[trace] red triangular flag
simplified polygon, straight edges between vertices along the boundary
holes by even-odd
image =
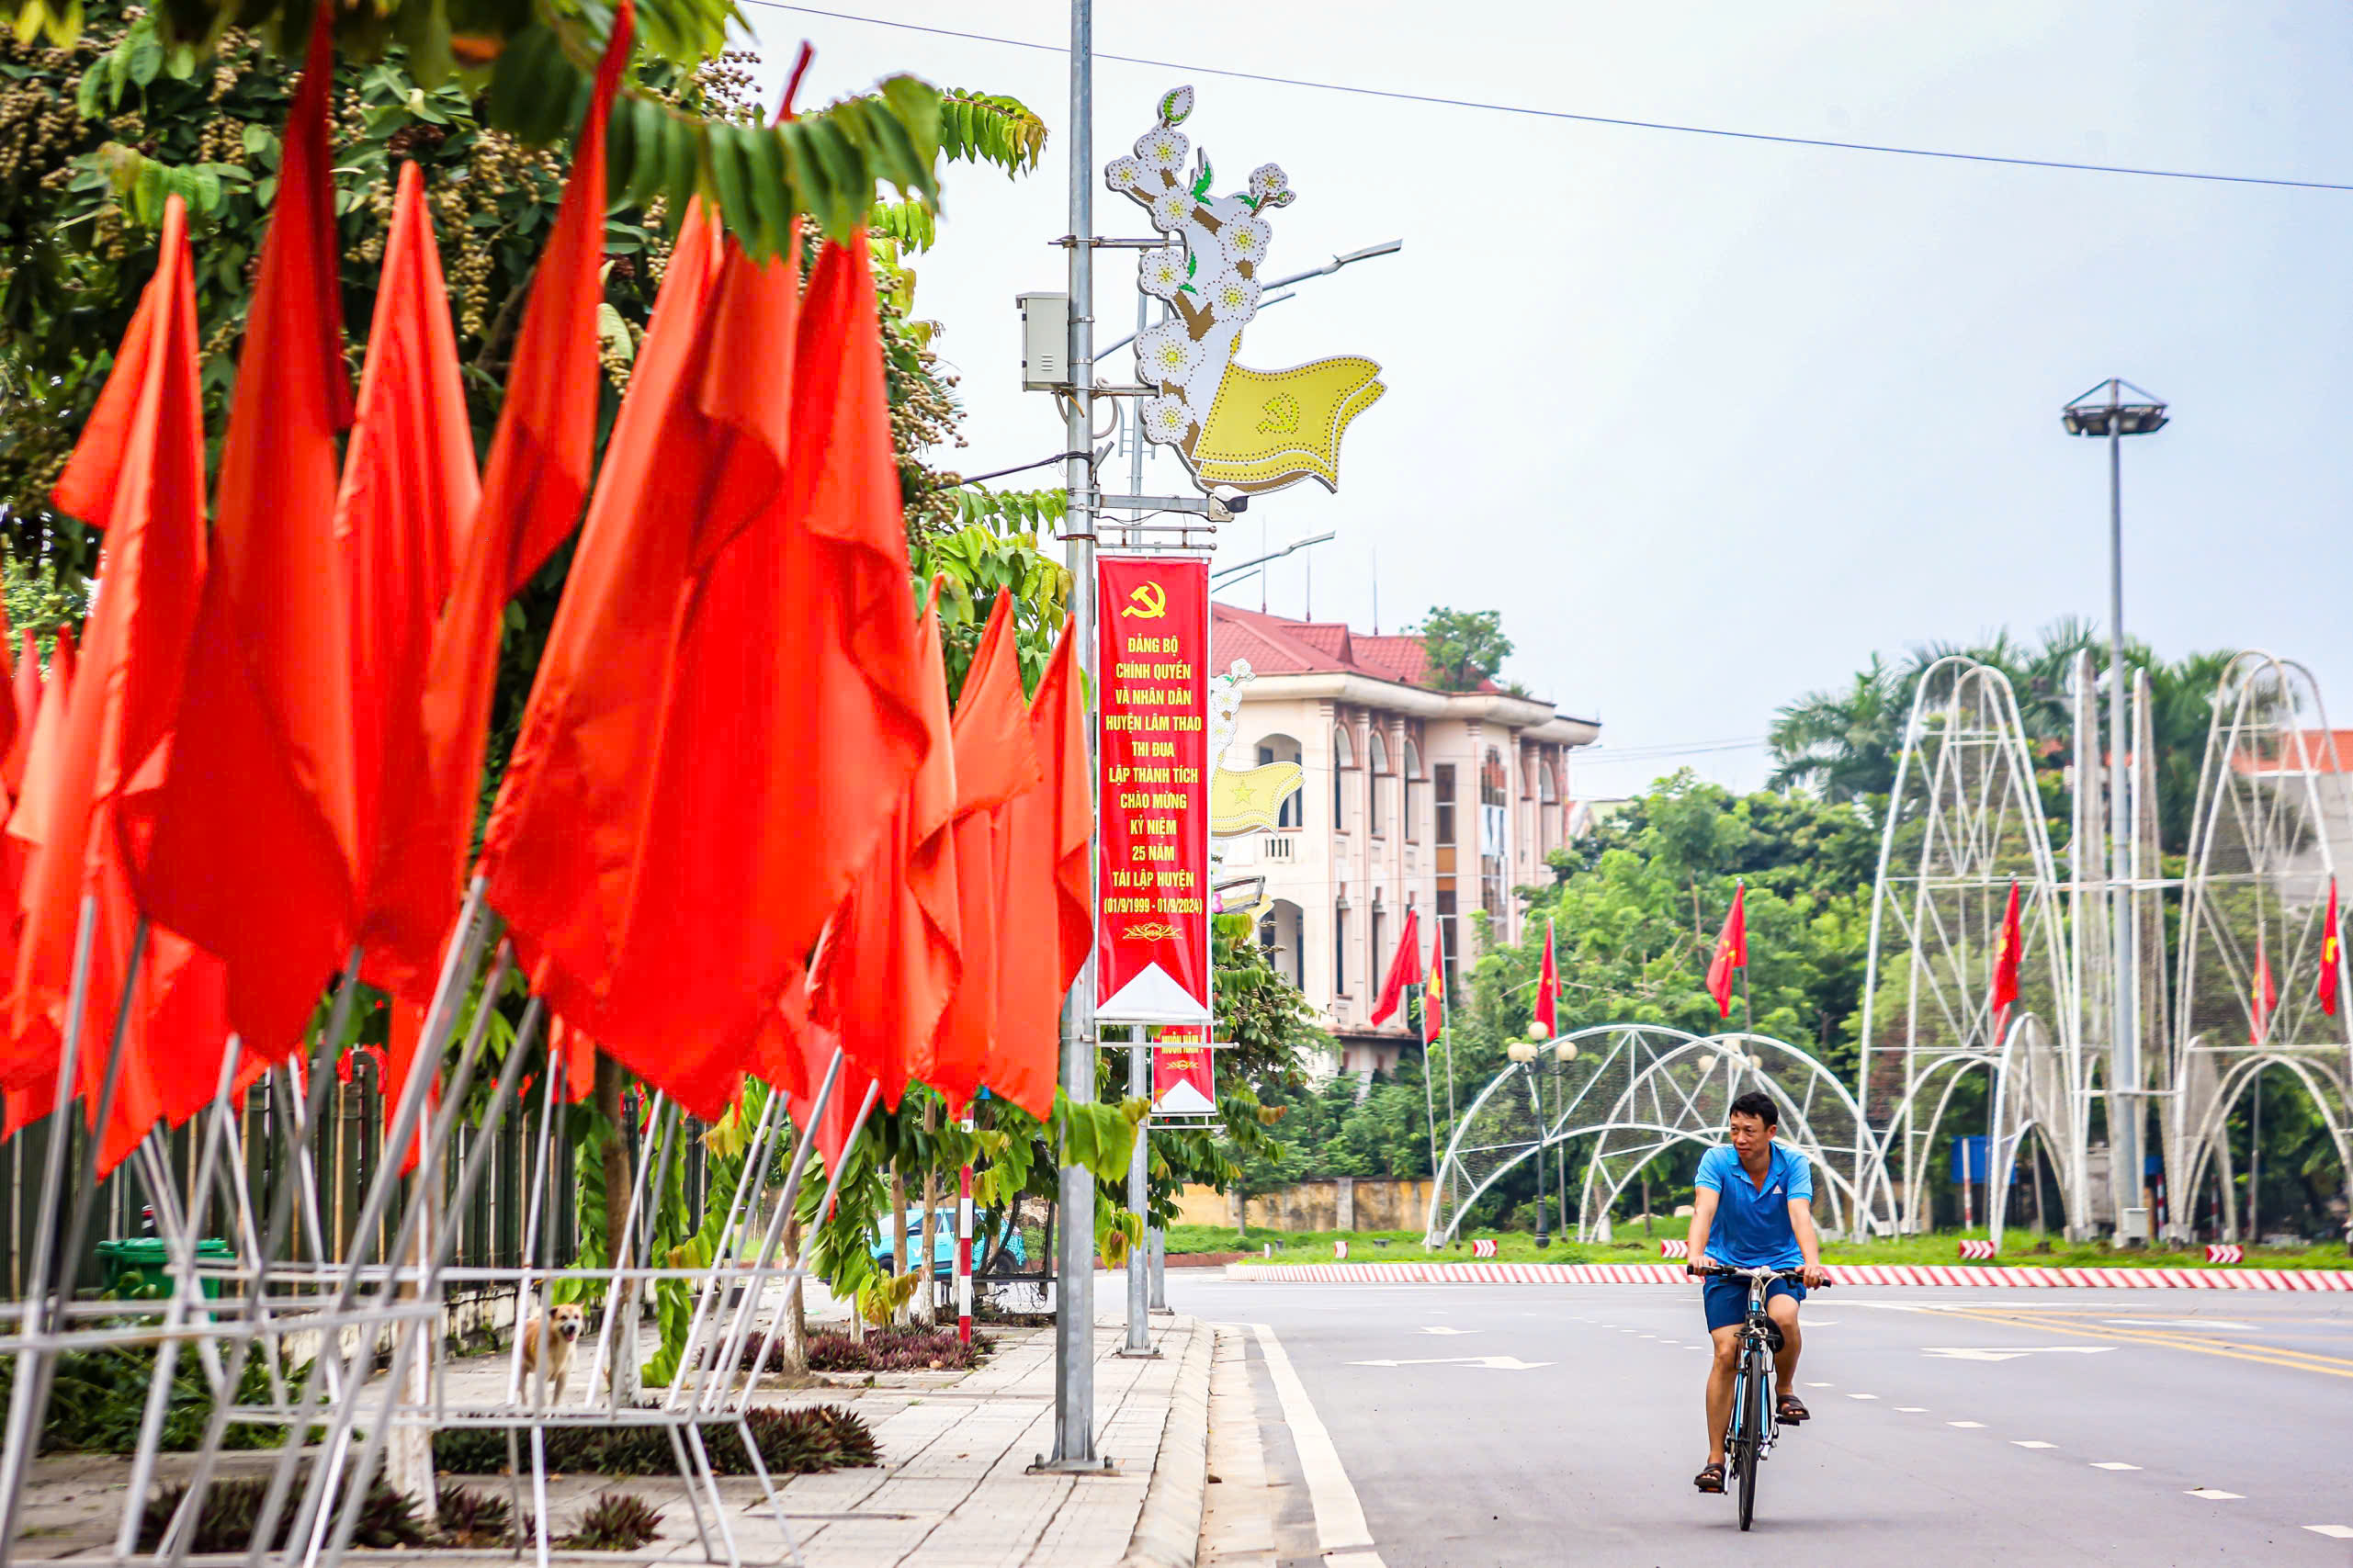
[[[2277,1008],[2278,994],[2262,934],[2258,932],[2257,958],[2250,997],[2251,1013],[2250,1043],[2258,1046],[2268,1043],[2272,1019]]]
[[[10,745],[0,760],[0,781],[12,803],[20,788],[44,684],[36,636],[28,630],[18,633],[18,649],[12,678],[14,712],[17,723]]]
[[[336,504],[335,533],[348,575],[353,678],[355,824],[360,855],[357,902],[365,930],[379,881],[399,886],[398,868],[381,874],[388,794],[410,787],[428,772],[422,713],[423,692],[438,615],[450,589],[459,541],[478,508],[480,485],[447,299],[419,164],[410,161],[401,170],[354,424]]]
[[[2005,1032],[2008,1012],[2019,996],[2019,978],[2022,946],[2019,886],[2014,878],[2009,887],[2004,919],[1995,952],[1991,993],[1989,1002],[1993,1017],[1993,1044],[1998,1047]]]
[[[65,813],[62,800],[65,767],[64,731],[75,670],[71,630],[59,628],[28,750],[28,761],[6,829],[14,849],[28,864]],[[8,1135],[53,1111],[61,1037],[43,998],[27,998],[20,986],[12,984],[6,1029],[0,1031],[0,1088],[6,1090],[5,1134]],[[34,921],[32,906],[21,901],[15,914],[18,935],[17,961],[10,980],[21,972],[27,950],[40,943],[62,942],[69,964],[75,930],[69,924],[61,937],[46,930],[48,920]]]
[[[322,5],[286,130],[279,181],[246,327],[217,487],[211,552],[169,768],[155,805],[152,845],[133,872],[143,908],[155,920],[220,956],[228,969],[232,1017],[247,1050],[267,1062],[297,1047],[326,980],[342,963],[354,935],[352,728],[345,576],[333,533],[340,431],[351,422],[350,394],[344,369],[329,123],[333,82],[332,9]]]
[[[1729,1017],[1735,973],[1748,964],[1745,919],[1745,885],[1736,884],[1735,897],[1717,940],[1706,977],[1706,989],[1718,1004],[1721,1017]]]
[[[389,1048],[384,1070],[383,1088],[388,1135],[392,1107],[396,1107],[404,1093],[409,1074],[415,1069],[424,1022],[424,1009],[396,997],[390,1000],[388,1033]],[[426,1098],[415,1135],[402,1159],[402,1173],[404,1177],[415,1170],[424,1141],[430,1136],[431,1120],[438,1106],[438,1063],[428,1066],[436,1080],[425,1091]]]
[[[996,1043],[1003,948],[1017,937],[1000,927],[1007,867],[999,814],[1011,799],[1044,783],[1023,692],[1010,592],[1001,590],[966,678],[952,724],[957,791],[954,838],[960,914],[959,982],[933,1040],[930,1058],[915,1074],[945,1096],[955,1115],[984,1082]]]
[[[459,904],[476,821],[505,604],[578,523],[591,486],[601,381],[597,310],[603,299],[605,125],[634,34],[632,4],[617,5],[558,214],[536,271],[482,482],[481,499],[458,556],[456,579],[436,630],[421,705],[426,750],[405,782],[387,781],[370,911],[361,934],[369,974],[418,1003],[428,1002]]]
[[[1442,918],[1433,921],[1432,952],[1423,998],[1423,1036],[1425,1043],[1436,1042],[1441,1036],[1445,1025],[1446,993],[1446,966],[1443,921]]]
[[[167,200],[160,264],[124,341],[107,386],[52,496],[58,507],[105,532],[100,582],[64,721],[40,847],[29,858],[21,896],[28,930],[40,935],[21,949],[16,977],[18,1014],[39,1008],[64,1031],[80,908],[85,896],[96,899],[78,1066],[86,1111],[96,1116],[115,1016],[121,1004],[139,924],[127,869],[143,836],[141,812],[167,758],[206,567],[203,412],[198,380],[198,333],[184,208]],[[172,931],[153,931],[124,1021],[124,1059],[111,1122],[101,1142],[102,1169],[124,1158],[159,1117],[180,1123],[214,1096],[227,1030],[219,965]]]
[[[2317,986],[2317,996],[2324,1013],[2332,1017],[2336,1014],[2339,1003],[2341,952],[2339,912],[2336,879],[2331,877],[2325,920],[2323,933]]]
[[[951,832],[957,795],[956,757],[934,597],[920,620],[927,756],[902,795],[879,844],[832,920],[809,1008],[825,1037],[804,1054],[807,1084],[820,1082],[831,1046],[838,1043],[862,1081],[878,1081],[894,1109],[911,1076],[929,1064],[931,1043],[960,978],[961,908],[957,862]]]
[[[1402,1006],[1408,987],[1422,983],[1420,954],[1416,908],[1408,906],[1397,947],[1390,960],[1376,1007],[1369,1019],[1374,1028],[1387,1021]]]
[[[1043,1121],[1049,1118],[1059,1077],[1060,1018],[1065,997],[1092,947],[1090,843],[1092,807],[1083,695],[1080,691],[1071,624],[1067,623],[1029,708],[1033,745],[1045,773],[1042,783],[1010,801],[1000,815],[1005,866],[997,929],[1019,936],[1001,944],[996,1034],[985,1077],[990,1089]]]

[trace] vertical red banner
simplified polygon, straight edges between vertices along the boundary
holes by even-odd
[[[1197,558],[1103,557],[1098,560],[1101,863],[1097,1013],[1106,1022],[1206,1023],[1210,1017],[1207,666],[1210,653],[1208,563]]]
[[[1209,1032],[1204,1029],[1180,1027],[1158,1030],[1153,1049],[1152,1111],[1156,1117],[1208,1116],[1216,1113],[1213,1047],[1201,1038]]]

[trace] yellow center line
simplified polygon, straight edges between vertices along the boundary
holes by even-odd
[[[2127,1343],[2150,1345],[2353,1379],[2353,1359],[2266,1346],[2197,1341],[2169,1333],[2140,1331],[2110,1326],[2065,1325],[2042,1315],[2024,1315],[1955,1307],[1936,1306],[1926,1309],[1940,1315],[1965,1317],[2008,1326]]]

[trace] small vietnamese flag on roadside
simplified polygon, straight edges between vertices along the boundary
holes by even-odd
[[[1423,1036],[1426,1043],[1438,1040],[1445,1025],[1445,961],[1443,923],[1441,919],[1433,922],[1432,957],[1423,998]]]
[[[2317,988],[2318,999],[2325,1014],[2334,1017],[2337,1011],[2340,984],[2341,940],[2336,883],[2332,876],[2330,883],[2325,922],[2323,934]]]
[[[1998,1045],[2006,1025],[2008,1010],[2018,998],[2019,967],[2022,944],[2019,883],[2013,878],[2009,887],[2005,915],[1995,952],[1990,1004],[1993,1019],[1994,1043]]]
[[[2264,939],[2259,932],[2255,971],[2250,996],[2251,1013],[2250,1043],[2259,1046],[2267,1043],[2272,1018],[2278,1003],[2278,992],[2268,963]]]
[[[1421,983],[1422,978],[1416,909],[1409,906],[1407,910],[1396,951],[1390,962],[1376,1007],[1370,1019],[1371,1025],[1379,1026],[1393,1015],[1402,1004],[1407,987]]]
[[[1706,977],[1706,988],[1719,1006],[1720,1016],[1728,1018],[1736,972],[1748,964],[1748,953],[1745,921],[1745,885],[1736,884],[1735,897],[1718,937]]]
[[[1557,1032],[1557,996],[1559,985],[1556,959],[1555,922],[1549,917],[1538,986],[1539,993],[1533,1008],[1533,1021],[1542,1026],[1547,1038]]]

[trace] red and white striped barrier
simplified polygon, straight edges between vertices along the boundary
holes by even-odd
[[[2205,1248],[2205,1262],[2214,1265],[2235,1265],[2244,1262],[2245,1249],[2243,1246],[2236,1244],[2209,1244]]]
[[[1834,1265],[1827,1270],[1835,1284],[1897,1287],[2187,1289],[2353,1293],[2353,1270],[2231,1269],[2082,1268],[2014,1266]],[[1265,1282],[1468,1283],[1537,1283],[1590,1285],[1662,1285],[1689,1283],[1682,1265],[1401,1262],[1289,1265],[1234,1262],[1226,1266],[1228,1278]]]
[[[967,1165],[960,1168],[959,1178],[958,1224],[956,1272],[956,1292],[959,1343],[968,1345],[972,1336],[972,1246],[974,1215],[972,1167]]]
[[[1472,1254],[1475,1258],[1494,1258],[1497,1255],[1498,1249],[1496,1241],[1490,1238],[1475,1238],[1472,1242]]]
[[[1660,1241],[1661,1257],[1668,1259],[1688,1259],[1688,1240],[1669,1240]]]
[[[1996,1257],[1996,1245],[1989,1239],[1963,1238],[1959,1242],[1959,1257],[1963,1260],[1987,1260]]]
[[[1344,1240],[1335,1240],[1333,1244],[1335,1258],[1345,1260],[1349,1256],[1349,1243]]]

